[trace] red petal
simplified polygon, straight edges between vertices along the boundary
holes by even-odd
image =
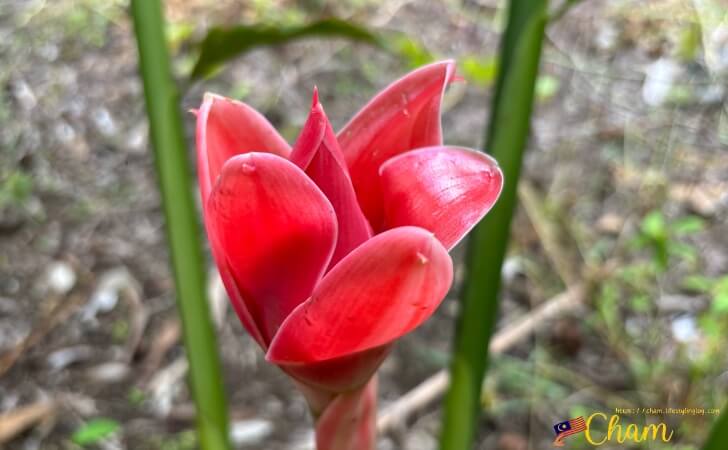
[[[371,237],[371,229],[359,206],[341,151],[332,128],[315,91],[311,111],[291,154],[290,159],[305,171],[308,176],[315,182],[331,202],[337,216],[339,233],[337,245],[329,267],[333,267],[337,262],[352,250]]]
[[[211,242],[212,253],[218,267],[218,270],[229,297],[232,305],[242,324],[251,336],[262,348],[267,349],[268,343],[264,338],[255,320],[250,313],[244,299],[240,293],[231,271],[225,254],[220,245]],[[213,233],[208,232],[212,239]]]
[[[198,175],[203,202],[205,202],[225,162],[233,156],[251,151],[268,152],[287,158],[290,152],[290,146],[262,115],[244,103],[207,93],[197,114],[196,137],[197,141]]]
[[[313,288],[320,279],[333,253],[337,233],[336,218],[330,203],[316,186],[298,167],[283,158],[267,153],[252,152],[231,158],[224,166],[219,180],[209,197],[206,214],[207,227],[211,242],[216,248],[215,255],[222,272],[227,267],[237,289],[238,297],[244,301],[246,308],[267,344],[280,324],[293,309],[310,296]]]
[[[399,227],[375,236],[350,253],[322,279],[309,299],[294,310],[282,325],[271,344],[267,357],[270,361],[281,364],[303,364],[324,361],[385,345],[413,329],[429,317],[444,298],[452,282],[452,262],[446,250],[430,232],[416,227]]]
[[[442,96],[446,87],[452,80],[456,64],[451,60],[431,64],[414,71],[392,84],[371,100],[338,134],[338,139],[344,154],[361,207],[375,231],[381,231],[383,216],[378,178],[379,166],[388,159],[400,153],[417,148],[442,144],[442,137],[440,119],[440,109]]]
[[[451,249],[474,227],[491,208],[499,196],[503,183],[503,175],[495,160],[481,152],[465,148],[451,147],[432,147],[408,152],[388,160],[380,168],[381,187],[383,192],[385,215],[385,227],[390,228],[411,225],[421,227],[433,232],[446,248]]]
[[[282,369],[292,377],[304,383],[310,387],[329,392],[346,392],[359,387],[370,379],[390,352],[393,344],[389,343],[382,346],[324,361],[311,363],[291,365],[281,365]]]

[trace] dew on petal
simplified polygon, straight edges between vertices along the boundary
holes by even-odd
[[[250,162],[245,162],[241,164],[241,169],[243,173],[247,174],[251,174],[255,172],[256,170],[255,164],[254,164]]]

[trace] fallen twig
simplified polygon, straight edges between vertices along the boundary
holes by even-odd
[[[159,368],[161,366],[168,351],[177,344],[181,336],[181,325],[177,317],[166,319],[155,334],[153,338],[149,349],[141,366],[141,378],[145,384]]]
[[[44,400],[17,409],[4,414],[0,415],[0,445],[9,442],[22,432],[49,417],[55,412],[56,406],[54,402],[48,400]]]
[[[153,410],[159,417],[167,417],[170,413],[173,407],[173,403],[174,399],[181,387],[189,367],[188,361],[185,355],[180,355],[174,361],[164,368],[156,373],[152,379],[147,384],[146,390],[150,392],[152,401],[150,403]]]
[[[529,335],[540,325],[550,319],[557,317],[566,311],[583,302],[585,295],[585,288],[581,285],[577,285],[553,297],[526,315],[518,319],[512,325],[507,325],[492,338],[490,346],[490,354],[498,354],[504,352]],[[415,412],[426,406],[444,394],[449,384],[449,373],[442,369],[380,412],[377,424],[378,431],[383,434],[392,431],[403,424]]]
[[[84,296],[77,293],[67,298],[62,296],[58,298],[49,314],[41,320],[40,324],[24,339],[13,348],[0,356],[0,377],[10,370],[24,353],[39,343],[58,325],[66,321],[85,300]]]

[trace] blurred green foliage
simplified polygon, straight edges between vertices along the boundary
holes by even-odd
[[[536,84],[536,96],[537,100],[541,102],[545,102],[551,100],[558,92],[560,87],[560,83],[559,79],[555,77],[550,75],[545,74],[538,77]]]
[[[461,69],[465,78],[473,82],[478,85],[485,87],[490,87],[494,82],[496,80],[498,68],[498,60],[493,56],[482,57],[472,56],[467,56],[461,60],[459,66]]]
[[[728,404],[722,409],[722,413],[719,418],[715,421],[708,439],[702,450],[724,450],[728,441]]]
[[[596,312],[586,323],[605,337],[610,346],[624,361],[632,376],[636,387],[651,386],[651,393],[634,392],[637,397],[645,395],[652,399],[645,402],[667,401],[670,387],[668,380],[673,379],[676,373],[689,372],[686,404],[709,408],[719,407],[725,396],[715,396],[712,387],[702,382],[718,376],[727,359],[724,350],[725,331],[728,327],[728,276],[710,277],[702,275],[697,250],[691,238],[705,230],[704,219],[689,215],[669,220],[658,210],[652,210],[644,216],[633,238],[627,241],[621,264],[612,276],[603,281],[594,304]],[[706,295],[710,302],[708,309],[700,308],[701,300],[697,297],[681,297],[683,302],[696,302],[684,305],[685,311],[677,317],[667,315],[659,304],[665,300],[663,277],[668,267],[681,267],[687,272],[680,285],[686,292]],[[677,346],[677,353],[670,359],[655,357],[670,343]],[[695,434],[698,426],[706,429],[710,425],[704,421],[699,424],[691,423],[691,432]],[[628,319],[640,329],[626,327]],[[652,250],[647,256],[642,249]],[[664,333],[671,330],[673,335]]]
[[[31,27],[34,31],[32,38],[42,41],[56,41],[59,36],[67,37],[79,47],[89,45],[97,47],[103,46],[107,40],[108,25],[123,16],[128,0],[59,0],[52,2],[35,2],[36,6],[27,8],[18,25]]]
[[[432,62],[436,59],[436,56],[428,50],[417,40],[411,37],[404,35],[398,35],[389,40],[388,46],[397,54],[403,58],[408,68],[413,69]]]
[[[142,405],[146,399],[146,395],[145,391],[138,387],[132,387],[127,393],[127,399],[130,404],[137,407]]]
[[[279,45],[310,37],[345,38],[351,40],[377,46],[382,45],[378,36],[365,28],[340,19],[329,18],[302,25],[269,24],[259,25],[242,25],[226,28],[212,28],[199,45],[200,54],[191,74],[192,78],[198,78],[212,75],[223,63],[254,48],[262,46]]]
[[[687,22],[682,29],[679,36],[675,55],[683,61],[689,62],[695,60],[701,49],[702,37],[701,35],[702,31],[699,23],[693,22]]]
[[[194,431],[188,430],[169,436],[151,436],[148,440],[145,448],[160,450],[195,450],[199,448],[199,442]]]
[[[114,420],[106,418],[97,418],[87,422],[77,429],[72,436],[72,441],[76,444],[82,446],[97,444],[107,439],[116,432],[120,427],[119,423]]]
[[[631,243],[636,248],[650,248],[653,252],[657,267],[662,271],[668,268],[671,257],[677,257],[695,263],[697,256],[697,251],[691,246],[683,242],[680,238],[702,231],[705,227],[702,219],[696,216],[689,216],[683,217],[673,222],[668,223],[661,211],[652,211],[643,218],[640,228],[640,232]]]
[[[21,207],[31,196],[33,189],[33,182],[31,177],[25,172],[21,170],[16,170],[11,172],[0,181],[0,209],[10,206]]]

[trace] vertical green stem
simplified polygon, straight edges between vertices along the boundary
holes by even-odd
[[[207,450],[229,450],[227,412],[215,335],[205,295],[205,279],[196,210],[192,194],[191,176],[176,88],[171,74],[169,57],[165,41],[163,13],[159,0],[131,0],[131,9],[139,52],[140,73],[142,77],[158,179],[162,196],[179,308],[182,319],[187,357],[189,361],[191,390],[196,404],[200,448]]]
[[[445,409],[440,449],[445,450],[470,450],[481,407],[481,385],[487,366],[489,342],[497,317],[502,265],[507,248],[511,221],[516,205],[517,186],[525,147],[528,139],[534,92],[547,16],[547,0],[510,0],[507,26],[501,46],[498,77],[490,121],[486,137],[486,148],[499,161],[505,177],[505,185],[500,198],[493,209],[471,234],[467,260],[468,273],[461,297],[461,306],[451,371],[451,386],[445,401]]]
[[[728,445],[728,404],[726,404],[720,416],[715,423],[714,423],[709,436],[705,444],[702,449],[705,450],[724,450]]]

